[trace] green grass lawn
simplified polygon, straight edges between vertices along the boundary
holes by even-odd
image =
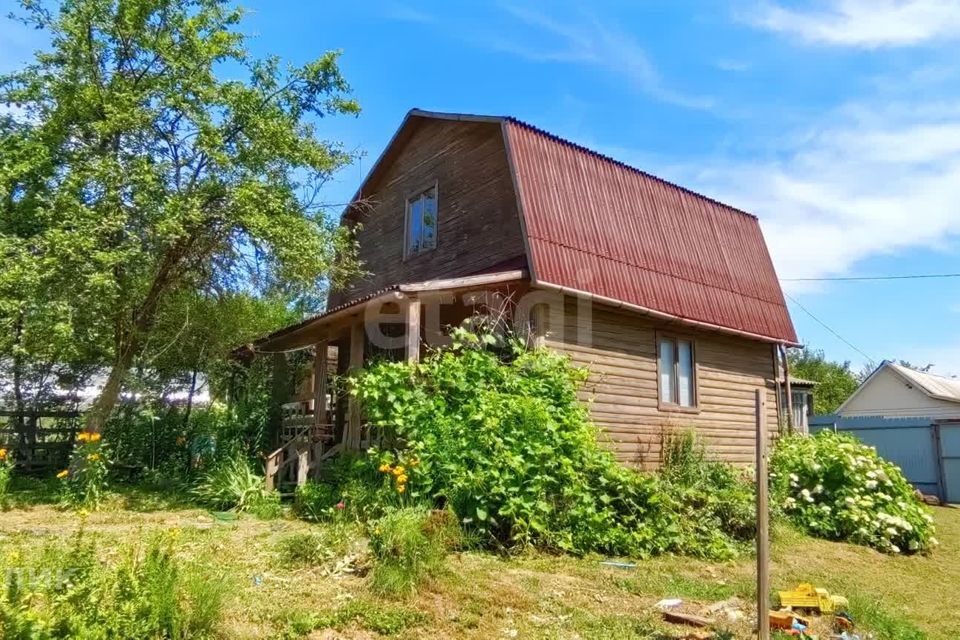
[[[449,556],[445,573],[412,598],[396,600],[375,597],[364,574],[369,565],[360,542],[347,556],[316,566],[288,559],[283,541],[322,526],[285,519],[263,521],[250,517],[211,514],[147,492],[125,492],[101,511],[85,515],[62,511],[37,499],[0,515],[0,560],[10,554],[30,558],[65,547],[79,528],[96,541],[103,562],[116,561],[117,549],[143,539],[154,529],[178,530],[177,547],[184,560],[215,574],[231,588],[220,632],[224,638],[373,638],[384,636],[407,638],[620,638],[683,637],[684,629],[663,624],[651,605],[665,597],[679,597],[692,604],[707,604],[734,596],[750,599],[754,586],[752,558],[719,564],[669,556],[636,562],[636,568],[622,569],[600,565],[601,558],[576,558],[531,554],[508,558],[482,553],[460,553]],[[955,638],[960,627],[960,611],[951,598],[960,581],[960,509],[938,508],[935,512],[941,546],[932,556],[892,557],[861,547],[810,539],[788,530],[776,530],[771,574],[773,588],[791,588],[801,581],[810,581],[850,598],[853,616],[880,639]],[[736,637],[749,635],[742,624]]]

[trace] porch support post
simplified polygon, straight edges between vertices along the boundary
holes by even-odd
[[[327,416],[327,381],[328,369],[327,365],[328,351],[328,340],[319,341],[315,346],[314,371],[314,426],[319,427],[328,425]]]
[[[421,303],[419,299],[415,298],[410,298],[405,306],[405,354],[408,362],[418,362],[420,355],[420,336],[421,314]]]
[[[549,308],[546,304],[540,303],[533,306],[530,311],[531,316],[530,321],[531,326],[530,345],[536,349],[542,348],[546,346],[548,314]]]
[[[350,370],[355,371],[363,367],[364,359],[365,326],[362,317],[351,326],[350,341]],[[348,433],[345,444],[346,449],[358,449],[360,445],[361,418],[359,401],[357,397],[351,394],[349,400]]]

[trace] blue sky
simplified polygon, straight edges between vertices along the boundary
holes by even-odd
[[[384,0],[327,3],[250,0],[244,30],[254,35],[253,52],[303,62],[328,49],[343,49],[342,68],[364,110],[360,118],[323,121],[322,134],[364,154],[360,161],[340,174],[326,196],[332,204],[348,199],[409,108],[511,115],[759,215],[781,279],[960,272],[960,8],[957,0],[777,0],[606,2],[423,2]],[[904,358],[918,364],[934,363],[936,372],[960,376],[960,279],[842,283],[783,282],[786,292],[856,348],[845,343],[791,302],[791,313],[802,340],[859,369],[869,359]],[[9,22],[0,26],[0,70],[8,70],[25,61],[39,44],[38,35]]]

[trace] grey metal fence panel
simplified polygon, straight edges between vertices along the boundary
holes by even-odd
[[[815,416],[810,427],[812,433],[825,429],[833,429],[850,434],[866,444],[876,447],[878,454],[899,466],[908,480],[923,493],[944,497],[940,476],[940,463],[933,420],[928,418],[886,418],[878,416],[847,418],[836,416]]]

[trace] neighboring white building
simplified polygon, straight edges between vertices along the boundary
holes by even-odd
[[[939,419],[960,419],[960,380],[917,371],[885,360],[835,412],[842,417],[875,416],[889,418],[908,417],[921,417]]]

